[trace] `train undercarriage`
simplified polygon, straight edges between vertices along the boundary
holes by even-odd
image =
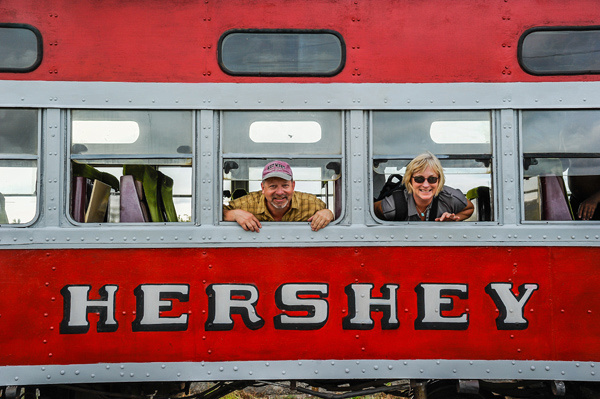
[[[439,399],[544,398],[591,399],[600,397],[600,383],[584,382],[501,380],[362,380],[342,381],[314,380],[312,381],[223,381],[215,383],[180,383],[176,382],[83,384],[27,386],[6,386],[1,389],[0,399],[101,399],[112,398],[149,399],[216,399],[224,397],[237,398],[255,398],[279,396],[283,398],[305,397],[310,396],[326,399],[340,399],[362,397],[394,397],[417,399]]]

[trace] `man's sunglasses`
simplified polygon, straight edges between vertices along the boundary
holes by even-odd
[[[439,178],[435,176],[431,176],[427,177],[427,180],[424,176],[412,176],[413,180],[417,183],[424,183],[425,179],[426,180],[429,182],[427,183],[433,184],[437,183]]]

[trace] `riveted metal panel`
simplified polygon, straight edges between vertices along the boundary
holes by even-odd
[[[168,381],[279,380],[321,380],[380,379],[384,380],[405,379],[444,379],[521,380],[600,381],[596,368],[597,362],[517,360],[424,360],[412,359],[376,359],[370,360],[336,359],[316,360],[304,359],[289,361],[268,360],[260,361],[216,362],[177,362],[119,363],[52,365],[18,366],[0,366],[0,385],[19,385],[72,384],[117,382],[130,383]]]

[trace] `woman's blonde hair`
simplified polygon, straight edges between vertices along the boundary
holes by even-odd
[[[437,196],[442,191],[445,181],[443,169],[441,164],[438,158],[430,152],[426,152],[416,157],[410,161],[406,168],[406,171],[403,177],[403,182],[409,194],[413,192],[412,181],[413,176],[424,171],[428,168],[431,168],[438,176],[438,186],[434,195]]]

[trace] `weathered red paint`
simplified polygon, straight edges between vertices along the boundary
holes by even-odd
[[[305,359],[490,359],[594,361],[600,358],[600,341],[597,337],[600,326],[600,273],[600,248],[538,247],[336,247],[332,248],[227,248],[0,250],[0,294],[1,365],[66,364],[116,362],[283,360]],[[273,317],[281,312],[275,305],[274,294],[279,285],[293,282],[316,282],[329,284],[329,321],[317,331],[284,331],[273,328]],[[59,327],[63,314],[62,286],[87,283],[92,286],[90,299],[98,299],[98,289],[107,283],[120,286],[116,296],[116,318],[120,326],[116,332],[96,333],[97,314],[90,314],[91,328],[86,334],[60,334]],[[173,301],[173,310],[164,315],[190,314],[187,332],[132,332],[131,324],[135,317],[135,286],[158,283],[190,284],[190,302]],[[256,311],[267,321],[259,330],[249,330],[235,314],[233,331],[205,331],[208,305],[206,286],[215,283],[243,283],[255,285],[261,291]],[[424,283],[468,283],[468,300],[455,300],[455,310],[447,315],[468,312],[471,325],[465,331],[415,331],[414,326],[417,310],[415,286]],[[373,296],[379,296],[379,288],[386,283],[399,284],[398,303],[400,327],[394,330],[381,330],[380,313],[374,312],[375,328],[366,331],[342,330],[342,320],[348,310],[344,287],[355,282],[374,284]],[[540,285],[524,309],[530,327],[520,331],[498,331],[494,322],[498,314],[494,302],[483,290],[491,282],[513,282],[514,288],[527,282]]]
[[[40,30],[44,39],[44,60],[37,70],[28,74],[0,73],[0,79],[9,80],[166,82],[307,82],[334,83],[477,82],[522,82],[600,80],[599,75],[549,77],[534,77],[522,71],[517,61],[517,43],[524,31],[535,26],[578,26],[599,25],[600,9],[596,0],[578,0],[576,4],[566,0],[479,0],[456,2],[444,0],[410,1],[346,0],[284,1],[218,0],[191,1],[137,0],[71,1],[3,0],[0,6],[0,22],[31,24]],[[231,29],[333,29],[342,34],[347,44],[346,68],[337,76],[329,78],[280,78],[230,77],[221,71],[217,62],[217,46],[220,35]]]

